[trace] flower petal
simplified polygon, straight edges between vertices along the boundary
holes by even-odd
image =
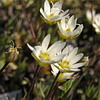
[[[70,79],[71,77],[74,73],[72,72],[68,73],[70,72],[66,72],[64,73],[63,74],[63,79]]]
[[[60,14],[60,17],[65,17],[66,16],[66,18],[69,17],[69,14],[67,14],[69,10],[64,11],[63,13]],[[66,14],[67,14],[67,15]]]
[[[96,26],[100,26],[100,14],[97,14],[94,18],[94,22],[98,25]]]
[[[66,46],[63,50],[62,53],[62,54],[66,54],[66,55],[70,53],[73,49],[73,46],[71,45]]]
[[[67,59],[69,61],[74,58],[77,53],[78,49],[78,47],[77,47],[75,48],[74,48],[68,56]]]
[[[48,52],[53,51],[54,48],[60,43],[62,42],[60,41],[58,41],[56,42],[48,48]]]
[[[51,65],[52,71],[50,72],[52,72],[55,77],[59,71],[52,63]]]
[[[42,43],[42,47],[43,51],[46,51],[50,42],[50,34],[48,34],[44,39]]]
[[[50,20],[53,21],[58,21],[59,20],[59,16],[53,16],[55,17],[51,17]]]
[[[72,31],[74,30],[76,26],[77,18],[75,19],[74,20],[71,24],[70,27]]]
[[[27,43],[27,45],[31,51],[34,51],[34,48]]]
[[[43,16],[46,20],[46,16],[42,8],[40,8],[40,12]]]
[[[51,14],[50,13],[50,4],[48,0],[45,0],[44,5],[44,10],[47,15]]]
[[[83,56],[82,52],[81,54],[76,55],[72,60],[71,58],[70,64],[73,64],[79,61]]]
[[[64,42],[60,43],[57,44],[59,45],[56,45],[53,49],[49,51],[51,54],[51,56],[55,55],[61,51],[64,47],[66,43]]]
[[[54,63],[55,67],[61,71],[62,73],[64,70],[58,63]]]
[[[72,68],[78,68],[83,66],[87,63],[85,62],[81,63],[79,63],[72,65]]]
[[[66,23],[64,16],[61,21],[61,26],[63,30],[66,30],[66,26],[65,28],[66,24],[65,21]]]
[[[57,23],[60,33],[58,34],[64,35],[64,31],[63,30],[60,22]]]
[[[60,2],[56,2],[53,6],[53,8],[58,8],[60,11],[62,8],[62,3]]]
[[[61,61],[64,57],[66,55],[63,54],[59,54],[61,55],[52,56],[52,60],[56,61],[55,62],[55,63]]]
[[[61,11],[62,7],[62,3],[58,2],[56,2],[53,6],[51,10],[51,14],[52,12],[56,17]]]
[[[71,25],[73,23],[74,19],[74,15],[70,17],[68,21],[68,25]]]
[[[83,25],[81,25],[83,24],[79,25],[77,29],[72,32],[72,36],[77,35],[81,33],[83,29]]]
[[[80,69],[74,68],[63,68],[67,71],[71,71],[72,73],[72,71],[75,72],[80,71]]]
[[[36,49],[36,51],[39,51],[43,48],[40,46],[34,46],[34,49]]]

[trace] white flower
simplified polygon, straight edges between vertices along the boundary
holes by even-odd
[[[78,49],[78,47],[74,48],[70,47],[72,46],[67,46],[62,52],[62,54],[66,54],[66,55],[60,62],[56,63],[54,63],[54,67],[55,66],[62,72],[67,72],[65,71],[69,72],[67,71],[71,72],[75,72],[80,71],[80,69],[78,69],[86,64],[86,62],[79,62],[83,56],[83,54],[82,53],[78,54],[77,55]]]
[[[65,73],[60,73],[57,79],[57,81],[62,82],[68,80],[66,79],[71,79],[73,74],[75,73],[73,72],[63,72]],[[56,76],[59,71],[52,63],[51,65],[52,71],[51,71],[54,76],[56,77]]]
[[[96,33],[100,33],[100,14],[96,14],[96,11],[95,10],[89,11],[91,10],[87,10],[86,15],[89,21],[95,29]]]
[[[36,46],[32,47],[28,44],[27,44],[30,50],[32,50],[32,56],[38,61],[41,66],[45,66],[45,65],[54,63],[59,61],[63,59],[62,58],[66,55],[64,54],[58,54],[60,55],[56,54],[63,49],[65,45],[65,42],[58,41],[56,42],[48,48],[50,41],[50,34],[48,34],[44,39],[41,46]]]
[[[92,11],[88,10],[87,9],[86,16],[88,20],[90,22],[88,23],[92,23],[93,19],[95,15],[95,10],[93,9]]]
[[[95,29],[96,32],[99,33],[100,33],[100,14],[96,14],[94,17],[93,24],[92,24]]]
[[[61,21],[57,23],[58,25],[59,31],[59,35],[63,38],[68,40],[72,39],[76,37],[81,33],[83,29],[83,25],[81,24],[77,24],[80,25],[76,28],[77,23],[77,19],[74,18],[74,16],[72,16],[68,19],[64,18],[63,17]]]
[[[44,18],[45,21],[50,24],[56,23],[58,21],[63,18],[62,17],[68,17],[68,14],[67,13],[68,13],[68,10],[65,11],[65,12],[62,10],[62,3],[59,2],[57,2],[53,4],[52,2],[52,7],[50,6],[50,4],[48,0],[45,0],[45,2],[44,2],[44,10],[42,8],[40,8],[40,12]],[[67,14],[67,15],[66,15]]]

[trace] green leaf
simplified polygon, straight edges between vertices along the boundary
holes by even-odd
[[[64,84],[63,85],[65,93],[66,92],[71,88],[74,81],[75,80],[69,80]]]

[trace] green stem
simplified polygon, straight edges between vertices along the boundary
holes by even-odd
[[[29,98],[31,93],[34,88],[34,85],[36,81],[37,77],[37,75],[40,69],[39,65],[38,65],[34,74],[33,80],[32,81],[31,86],[29,91],[25,97],[25,99],[23,100],[31,100]]]
[[[59,83],[57,82],[54,88],[54,91],[52,93],[51,100],[53,100],[54,96],[55,95],[59,85]]]
[[[58,77],[60,73],[60,71],[59,71],[54,80],[48,93],[46,99],[50,98],[52,90],[55,84]]]
[[[9,63],[10,62],[6,62],[2,68],[1,67],[0,74],[1,74],[5,68],[6,68]]]

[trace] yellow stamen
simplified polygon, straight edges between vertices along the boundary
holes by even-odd
[[[64,80],[64,73],[60,73],[58,79],[57,80],[58,82],[62,82],[66,80],[65,78]]]
[[[50,55],[46,52],[41,52],[39,56],[41,58],[45,60],[46,61],[50,61]]]
[[[54,17],[54,13],[52,13],[48,16],[49,18]]]
[[[59,65],[63,68],[68,68],[69,66],[69,62],[68,62],[65,60],[64,60],[60,62],[59,61]]]
[[[60,73],[58,78],[62,79],[64,75],[62,74],[64,73]]]
[[[71,30],[72,29],[68,28],[64,31],[67,32],[71,32]]]

